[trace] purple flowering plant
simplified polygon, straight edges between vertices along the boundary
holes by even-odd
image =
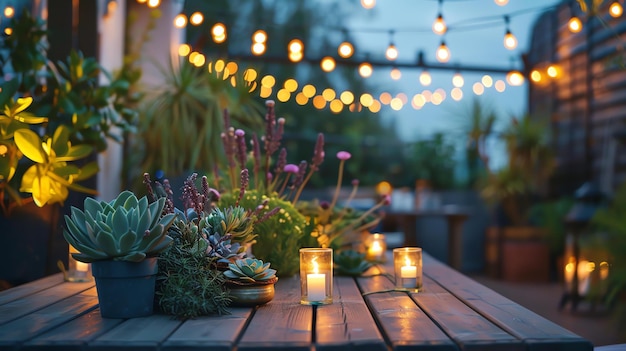
[[[325,158],[323,133],[318,134],[310,161],[303,160],[297,164],[288,162],[288,150],[281,146],[284,130],[285,118],[276,118],[274,101],[266,101],[265,133],[260,137],[253,132],[248,143],[246,139],[246,132],[231,126],[227,112],[224,113],[224,121],[225,131],[221,134],[228,168],[225,178],[217,183],[226,183],[228,188],[236,192],[236,173],[248,168],[253,169],[250,187],[259,197],[279,199],[283,210],[294,207],[304,219],[304,225],[300,247],[313,246],[338,248],[342,245],[352,245],[355,238],[348,235],[374,227],[380,219],[375,213],[377,209],[389,203],[389,197],[384,197],[367,211],[358,211],[350,207],[350,203],[357,193],[359,180],[352,180],[352,192],[340,207],[339,203],[345,163],[352,157],[348,151],[339,151],[336,156],[340,160],[338,172],[336,189],[331,200],[317,199],[310,201],[301,199],[302,192],[312,177],[320,168]],[[267,228],[275,231],[277,228]]]

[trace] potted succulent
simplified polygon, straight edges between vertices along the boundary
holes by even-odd
[[[264,304],[272,300],[274,296],[274,285],[277,281],[276,270],[270,268],[270,262],[265,263],[261,260],[252,258],[247,258],[243,259],[239,259],[234,262],[229,264],[228,269],[224,273],[227,285],[230,289],[230,294],[233,299],[233,304],[240,306],[251,306]]]
[[[66,229],[63,234],[67,242],[80,252],[72,255],[76,260],[92,264],[92,270],[96,283],[101,315],[106,318],[128,318],[144,316],[152,314],[157,268],[157,254],[167,248],[173,240],[166,233],[174,219],[174,214],[162,214],[166,199],[159,199],[149,205],[147,197],[138,198],[130,191],[124,191],[110,202],[100,201],[87,197],[84,202],[84,212],[72,206],[70,216],[65,216]]]

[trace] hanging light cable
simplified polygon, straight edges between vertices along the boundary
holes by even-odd
[[[447,27],[444,20],[443,19],[442,12],[442,8],[443,0],[439,0],[439,12],[437,17],[433,23],[432,25],[432,29],[435,34],[442,35],[447,31]]]
[[[385,55],[388,60],[392,61],[398,58],[398,51],[396,47],[393,42],[393,38],[394,32],[392,29],[389,33],[390,33],[390,43],[386,50]]]
[[[518,41],[516,37],[511,33],[509,25],[510,20],[508,15],[505,15],[504,17],[506,28],[506,30],[503,42],[506,49],[511,50],[515,49],[518,45]]]

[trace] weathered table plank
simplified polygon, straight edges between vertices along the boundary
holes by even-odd
[[[0,305],[6,304],[8,302],[22,298],[32,294],[49,288],[53,286],[62,284],[64,281],[63,276],[60,272],[59,274],[51,275],[35,281],[14,287],[10,289],[3,291],[0,297]]]
[[[197,350],[204,350],[227,351],[233,349],[237,339],[245,326],[248,319],[253,310],[252,308],[231,308],[231,314],[220,316],[208,316],[187,320],[164,342],[162,350],[180,351]]]
[[[14,345],[20,345],[27,342],[31,339],[66,323],[85,313],[94,309],[97,303],[97,298],[88,294],[78,294],[63,299],[44,308],[34,310],[30,313],[0,326],[0,350],[5,349],[14,349]]]
[[[338,350],[387,351],[385,342],[376,325],[353,279],[348,277],[335,277],[334,282],[334,289],[333,304],[318,307],[316,316],[315,335],[316,350]]]
[[[275,350],[279,349],[300,350],[310,350],[312,341],[312,317],[313,311],[312,306],[300,305],[300,292],[299,277],[282,278],[277,282],[275,298],[269,303],[257,308],[238,345],[237,350]]]
[[[521,306],[499,294],[437,261],[429,256],[424,256],[424,268],[428,276],[435,280],[458,299],[463,301],[474,310],[480,312],[483,316],[511,334],[524,341],[527,346],[528,350],[548,350],[555,349],[557,344],[566,343],[569,351],[590,350],[594,348],[590,342]]]
[[[30,350],[34,351],[43,350],[75,351],[84,350],[87,344],[91,341],[115,327],[124,321],[121,319],[107,319],[101,318],[99,309],[95,309],[74,319],[35,338],[25,344],[24,350]]]
[[[155,350],[184,322],[172,318],[172,316],[156,314],[148,317],[144,317],[128,319],[119,324],[94,340],[89,342],[89,350],[98,350],[103,351],[118,350],[122,351],[127,350]]]
[[[26,298],[17,299],[6,303],[0,306],[0,325],[43,308],[64,299],[93,287],[95,283],[73,283],[67,284],[56,285],[44,290],[39,291],[30,295]]]
[[[394,289],[394,284],[386,276],[376,276],[357,279],[362,292],[368,294],[365,298],[369,305],[372,313],[379,323],[391,345],[393,350],[407,350],[411,349],[434,350],[458,350],[457,346],[448,337],[416,304],[405,292],[383,292]]]

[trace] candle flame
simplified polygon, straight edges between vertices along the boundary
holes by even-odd
[[[411,262],[409,257],[407,257],[409,256],[405,257],[405,266],[411,266]]]
[[[317,262],[316,263],[317,257],[316,257],[314,258],[313,258],[312,262],[313,268],[313,272],[314,274],[318,274],[319,272],[319,270]]]
[[[379,242],[378,241],[374,241],[372,245],[372,250],[375,251],[381,251],[382,249],[382,248]]]

